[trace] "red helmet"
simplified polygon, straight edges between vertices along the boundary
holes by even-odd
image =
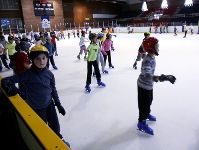
[[[106,28],[104,27],[102,27],[102,30],[106,30]]]
[[[157,38],[153,37],[149,37],[149,38],[144,39],[142,43],[142,45],[145,51],[156,55],[160,55],[158,53],[159,51],[157,42],[158,43],[159,42]]]

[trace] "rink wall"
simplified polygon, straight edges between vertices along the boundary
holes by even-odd
[[[2,125],[1,131],[5,129],[2,129],[3,128],[8,128],[12,129],[12,135],[9,135],[10,138],[6,140],[6,138],[2,137],[4,142],[12,145],[14,142],[11,140],[13,136],[17,136],[17,140],[16,138],[15,141],[20,141],[20,144],[18,144],[18,149],[28,149],[23,147],[28,147],[29,150],[70,150],[62,140],[49,128],[46,124],[29,106],[18,94],[14,96],[8,97],[0,85],[0,98],[1,112],[0,112],[1,116],[3,115],[6,117],[1,117],[1,125]],[[15,149],[17,149],[17,147],[14,143]],[[2,78],[0,75],[0,82]],[[3,114],[1,114],[2,112],[6,112]],[[3,142],[0,146],[2,147]],[[9,124],[6,122],[10,122]],[[3,134],[0,135],[3,136]],[[10,133],[5,133],[8,134]]]
[[[135,33],[141,33],[149,31],[149,27],[131,27],[130,30],[132,30],[133,28],[134,32]],[[127,33],[128,31],[127,32],[127,27],[120,27],[120,31],[118,32],[123,33]],[[96,29],[92,29],[90,30],[94,33],[97,33],[101,31],[101,28],[94,28]],[[174,31],[174,26],[169,26],[168,29],[169,33],[173,33]],[[178,33],[182,33],[182,26],[176,26],[178,31]],[[193,26],[193,32],[198,33],[198,26]],[[154,28],[152,26],[151,32],[154,32]],[[115,33],[117,32],[115,27],[114,29]],[[158,27],[158,31],[159,33],[159,29]],[[187,31],[190,32],[190,31],[191,30]],[[189,26],[188,27],[189,29]]]
[[[133,28],[134,33],[141,33],[149,31],[149,27],[131,27],[130,30],[132,30]],[[119,33],[127,33],[128,31],[127,32],[127,27],[120,27],[119,29]],[[92,28],[91,31],[93,33],[97,33],[101,32],[101,28]],[[169,26],[168,28],[168,32],[171,33],[175,32],[174,31],[174,26]],[[182,30],[182,26],[176,26],[176,27],[178,31],[178,33],[183,33]],[[194,33],[198,33],[198,26],[193,26],[193,31]],[[154,33],[154,29],[152,26],[151,32]],[[5,35],[5,39],[8,40],[8,35]],[[117,33],[116,27],[115,29],[114,27],[114,32]],[[65,31],[65,36],[67,36],[67,35]],[[158,31],[159,33],[159,29],[158,27]],[[187,31],[190,32],[190,30]],[[189,25],[188,28],[189,30]]]

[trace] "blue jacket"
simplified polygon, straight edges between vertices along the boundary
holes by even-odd
[[[49,56],[53,56],[54,50],[54,44],[53,43],[49,43],[47,42],[43,45],[48,49],[49,53]]]
[[[57,91],[55,85],[55,79],[53,73],[49,70],[45,68],[44,69],[40,69],[33,66],[31,66],[31,68],[27,70],[10,77],[3,78],[1,82],[4,84],[9,85],[10,85],[14,83],[21,83],[25,86],[27,91],[26,96],[26,101],[28,105],[34,109],[39,109],[47,107],[53,99],[55,103],[56,104],[60,104],[60,102]]]

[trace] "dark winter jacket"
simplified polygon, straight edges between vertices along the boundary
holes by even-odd
[[[1,82],[5,85],[11,85],[14,83],[21,83],[26,87],[27,91],[26,96],[26,100],[27,104],[34,109],[39,109],[47,107],[53,99],[56,104],[60,104],[60,102],[57,91],[55,85],[55,79],[53,73],[49,70],[45,68],[44,69],[40,69],[34,66],[31,66],[31,68],[25,71],[19,73],[13,76],[9,77],[3,78]]]

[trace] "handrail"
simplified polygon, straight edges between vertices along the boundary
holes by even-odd
[[[3,90],[1,86],[0,85],[0,89],[7,98],[14,108],[16,112],[23,121],[28,128],[29,128],[36,138],[40,143],[46,150],[71,150],[66,145],[46,124],[31,108],[17,93],[17,95],[8,97],[4,90]],[[26,141],[29,139],[24,139],[24,140],[29,148],[32,150],[36,149],[31,145],[31,141]],[[0,75],[0,80],[1,82],[2,78]]]

